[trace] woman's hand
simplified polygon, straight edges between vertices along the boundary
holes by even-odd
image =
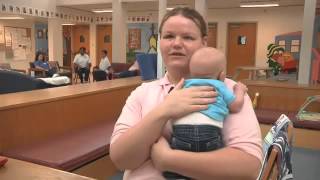
[[[165,99],[163,103],[160,104],[160,109],[162,109],[168,118],[169,119],[176,119],[193,112],[204,110],[208,108],[208,104],[213,103],[215,102],[217,94],[213,87],[207,86],[201,86],[186,88],[182,88],[184,83],[184,79],[181,79],[180,81]]]
[[[172,160],[170,157],[170,152],[172,152],[172,150],[169,145],[167,141],[164,137],[160,137],[158,141],[152,146],[151,153],[151,159],[155,168],[161,171],[166,171],[165,166],[167,159],[168,161]]]
[[[235,93],[240,93],[245,94],[248,90],[247,86],[239,81],[237,84],[235,84],[233,88]]]

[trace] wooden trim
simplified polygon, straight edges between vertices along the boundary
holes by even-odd
[[[93,83],[68,86],[44,89],[40,90],[36,90],[25,92],[14,93],[4,94],[0,95],[0,111],[2,110],[14,108],[21,107],[42,103],[56,101],[63,99],[75,98],[78,97],[91,95],[99,93],[114,91],[126,87],[130,88],[131,87],[135,87],[142,82],[140,77],[134,77],[130,78],[126,78],[118,79],[110,81],[104,81]]]

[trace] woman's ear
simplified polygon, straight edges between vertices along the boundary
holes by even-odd
[[[202,39],[203,45],[206,46],[207,46],[207,44],[208,36],[204,36]]]

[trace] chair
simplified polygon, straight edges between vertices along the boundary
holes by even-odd
[[[79,67],[75,64],[73,64],[72,72],[73,76],[72,81],[73,82],[76,84],[78,79],[79,79],[79,77],[78,73]],[[88,82],[91,82],[90,77],[91,62],[89,65],[89,75]]]
[[[101,81],[106,80],[108,79],[108,75],[105,71],[101,70],[97,67],[94,67],[92,73],[93,77],[93,81]]]
[[[36,77],[46,77],[46,71],[42,69],[36,68],[33,62],[29,62],[29,66],[30,66],[28,70],[28,74],[31,76]]]
[[[11,67],[10,63],[0,63],[0,69],[2,69],[14,71],[24,73],[26,73],[26,70],[19,69],[15,69],[11,68]]]
[[[70,78],[72,81],[72,68],[70,67],[64,66],[60,66],[58,61],[48,61],[49,64],[51,68],[55,68],[56,69],[56,73],[60,75],[61,76],[66,76]]]
[[[292,123],[288,117],[282,114],[279,119],[275,123],[275,124],[268,133],[264,140],[264,144],[263,149],[265,154],[263,163],[258,180],[266,180],[273,179],[271,180],[284,179],[289,179],[293,178],[292,172],[291,157],[291,147],[293,136],[293,127]]]

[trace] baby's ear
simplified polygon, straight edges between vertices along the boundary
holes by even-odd
[[[218,78],[220,81],[224,81],[226,77],[226,75],[224,71],[221,71],[218,77]]]

